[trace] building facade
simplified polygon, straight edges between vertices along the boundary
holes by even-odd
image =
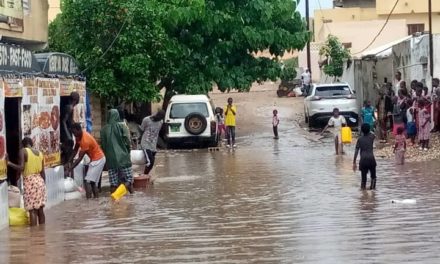
[[[48,10],[49,6],[47,0],[9,0],[11,1],[2,0],[0,3],[0,42],[19,45],[32,50],[37,50],[42,49],[46,46],[48,38]]]
[[[338,36],[345,45],[352,48],[352,52],[361,51],[378,33],[381,28],[390,14],[396,2],[395,0],[334,0],[334,9],[315,10],[314,36],[316,42],[324,42],[329,33]],[[399,1],[394,10],[387,25],[375,42],[368,48],[372,48],[383,45],[390,41],[420,32],[425,32],[429,30],[428,19],[429,21],[428,5],[428,1],[412,0],[406,0],[404,1]],[[433,33],[440,33],[440,1],[432,1],[433,19]]]

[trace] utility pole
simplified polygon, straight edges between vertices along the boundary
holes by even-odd
[[[432,0],[428,0],[428,4],[429,22],[429,56],[430,70],[430,74],[431,78],[433,77],[434,73],[434,61],[433,42],[433,38],[432,19]]]
[[[307,31],[310,32],[311,32],[310,27],[310,23],[309,6],[309,0],[305,0],[305,11],[306,15]],[[311,75],[312,75],[311,66],[311,61],[310,44],[310,39],[307,43],[307,48],[306,46],[307,52],[307,67],[309,70]]]

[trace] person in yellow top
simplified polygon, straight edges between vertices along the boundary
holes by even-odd
[[[46,202],[46,190],[45,181],[44,160],[43,153],[33,148],[33,142],[31,138],[25,137],[22,142],[23,147],[20,151],[19,164],[15,164],[9,161],[7,165],[21,172],[23,176],[23,182],[24,192],[23,196],[25,209],[29,211],[30,217],[30,225],[32,226],[45,224],[45,215],[43,209]]]
[[[226,128],[227,146],[230,147],[236,147],[235,142],[235,137],[236,119],[237,109],[235,105],[233,105],[233,100],[232,98],[228,98],[228,104],[225,108],[225,124]]]

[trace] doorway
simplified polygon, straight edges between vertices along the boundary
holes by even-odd
[[[21,145],[21,98],[5,98],[5,102],[4,109],[5,115],[6,137],[6,149],[9,156],[9,160],[17,165],[19,161],[19,152]],[[17,186],[17,181],[22,173],[8,167],[7,173],[10,184]]]

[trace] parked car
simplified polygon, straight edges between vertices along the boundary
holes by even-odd
[[[165,139],[168,145],[169,146],[173,146],[190,144],[194,144],[213,147],[218,145],[217,124],[214,110],[214,106],[210,99],[205,95],[174,95],[171,99],[167,108],[165,117],[166,133]]]
[[[340,114],[346,118],[348,126],[357,128],[359,115],[355,93],[349,85],[345,83],[336,83],[334,84],[314,84],[310,90],[304,101],[304,108],[305,122],[309,124],[309,127],[325,126],[330,118],[333,114],[333,108],[339,108]]]

